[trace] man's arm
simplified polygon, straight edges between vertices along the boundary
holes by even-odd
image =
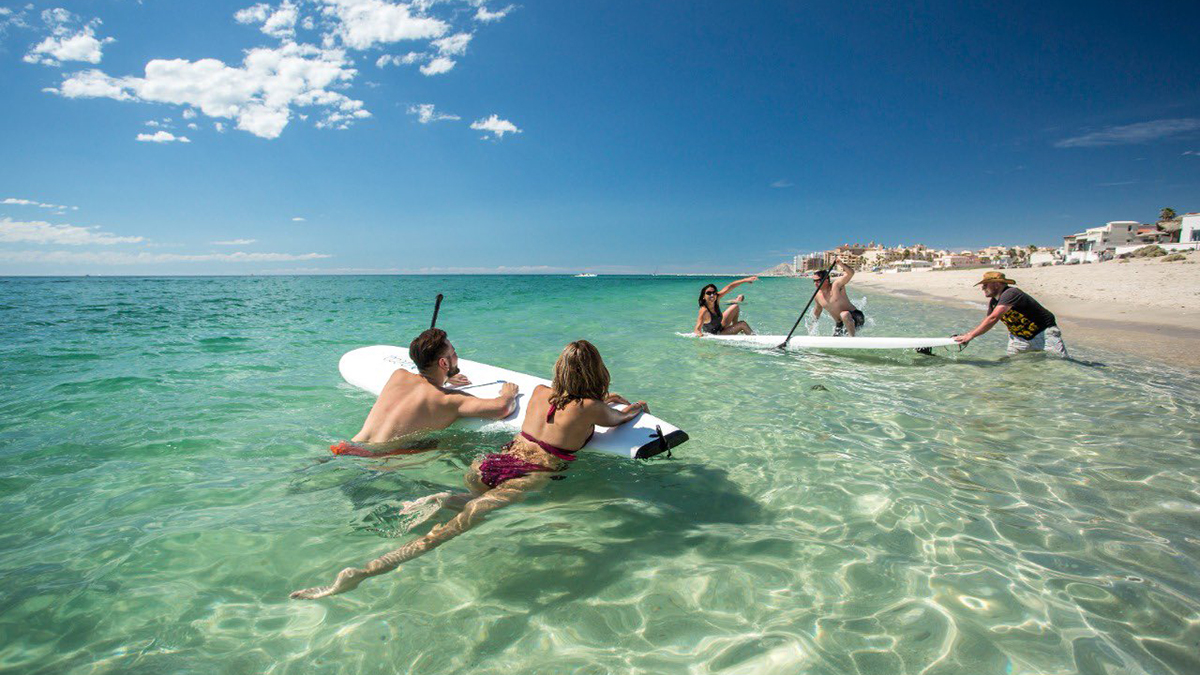
[[[465,417],[489,419],[502,419],[510,415],[514,409],[518,387],[512,383],[505,383],[502,387],[499,397],[485,399],[472,396],[464,393],[450,396],[451,403],[456,407],[456,413],[459,418]]]
[[[814,320],[818,320],[821,314],[822,310],[822,304],[818,301],[814,301],[814,305],[813,316]]]
[[[843,288],[847,285],[854,275],[855,273],[854,269],[843,262],[839,260],[836,265],[843,271],[843,275],[832,283],[835,288]]]
[[[1011,306],[999,304],[996,307],[976,328],[964,335],[955,336],[954,340],[964,346],[977,337],[987,332],[999,322],[1002,315],[1011,309]]]

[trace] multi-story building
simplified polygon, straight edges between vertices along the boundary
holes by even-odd
[[[1103,226],[1090,228],[1083,232],[1064,237],[1063,251],[1066,261],[1097,262],[1104,251],[1115,251],[1117,247],[1127,246],[1136,242],[1136,231],[1141,225],[1135,221],[1111,221]]]

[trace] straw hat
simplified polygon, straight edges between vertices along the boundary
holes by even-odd
[[[974,284],[977,286],[985,283],[994,282],[1003,283],[1007,285],[1015,285],[1017,282],[1006,277],[1004,273],[996,271],[985,272],[982,280]]]

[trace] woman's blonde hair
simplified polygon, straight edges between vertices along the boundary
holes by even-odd
[[[560,409],[572,401],[590,399],[605,400],[610,382],[610,375],[599,352],[594,345],[585,340],[578,340],[567,345],[556,361],[552,386],[552,392],[548,402]]]

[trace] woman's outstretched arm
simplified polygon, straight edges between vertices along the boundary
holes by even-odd
[[[490,490],[468,502],[460,513],[443,525],[437,526],[429,533],[402,546],[368,563],[365,568],[346,568],[338,575],[333,584],[296,591],[289,595],[294,599],[315,599],[338,594],[355,589],[364,579],[392,571],[402,564],[435,548],[473,527],[483,520],[487,513],[525,499],[528,492],[544,485],[549,479],[549,474],[535,473],[530,475],[505,481],[499,487]]]
[[[758,276],[751,276],[734,281],[727,285],[718,292],[718,299],[722,299],[725,295],[733,289],[743,284],[752,283],[758,280]]]

